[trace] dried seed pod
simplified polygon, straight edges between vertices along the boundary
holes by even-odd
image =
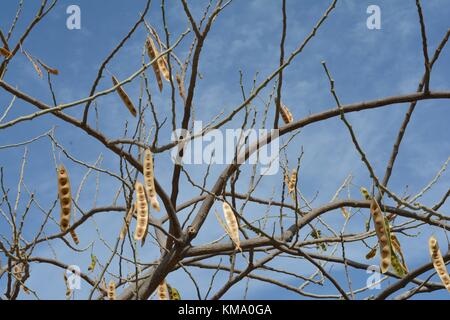
[[[361,194],[363,195],[366,200],[371,200],[371,197],[367,189],[363,187],[361,187],[360,190]]]
[[[122,241],[124,239],[127,233],[128,227],[130,223],[134,213],[136,210],[136,204],[133,204],[127,214],[125,218],[125,222],[124,225],[121,230],[119,237]]]
[[[39,66],[35,61],[34,59],[28,52],[24,51],[23,52],[28,59],[32,64],[34,68],[38,74],[41,79],[43,78],[43,74]]]
[[[178,87],[179,93],[182,99],[185,99],[186,97],[185,89],[184,84],[181,78],[181,77],[177,71],[176,76],[176,80]]]
[[[291,194],[291,193],[294,194],[295,192],[296,185],[297,181],[297,170],[293,168],[291,176],[288,183],[288,193]]]
[[[366,254],[365,258],[368,260],[369,260],[375,257],[377,250],[377,246],[373,246],[375,247],[373,248]]]
[[[147,37],[146,44],[147,52],[151,61],[155,59],[158,55],[158,53],[151,37]],[[158,62],[154,62],[152,65],[155,75],[158,85],[160,91],[162,91],[163,85],[160,68]]]
[[[61,208],[60,221],[60,225],[61,231],[66,232],[68,229],[70,224],[71,208],[72,199],[70,183],[67,171],[63,165],[60,165],[58,169],[58,190]]]
[[[280,113],[283,120],[285,124],[288,124],[292,122],[293,121],[293,117],[292,114],[286,106],[281,102],[280,103]]]
[[[114,281],[112,280],[111,279],[108,285],[107,295],[109,299],[110,300],[116,300],[116,285]]]
[[[121,99],[132,115],[135,117],[137,116],[137,112],[131,100],[125,91],[119,85],[116,90]],[[119,84],[119,83],[118,79],[114,76],[112,76],[112,81],[114,85],[115,86]]]
[[[433,235],[429,239],[429,250],[433,265],[440,278],[446,289],[450,292],[450,277],[446,268],[437,240]]]
[[[0,55],[2,55],[6,57],[6,58],[10,58],[12,54],[12,53],[5,48],[4,47],[0,47]]]
[[[91,253],[91,262],[89,266],[88,267],[88,271],[90,272],[94,271],[96,265],[97,259],[95,255]]]
[[[170,295],[167,284],[165,280],[163,280],[159,285],[157,289],[158,299],[161,300],[168,300],[170,299]]]
[[[23,277],[25,271],[25,267],[23,263],[17,263],[13,268],[13,274],[16,279],[20,281],[24,278]]]
[[[401,248],[400,243],[398,239],[395,235],[396,234],[391,233],[391,242],[392,248],[391,250],[400,255],[402,267],[405,271],[407,274],[408,270],[403,253]],[[388,221],[389,221],[388,217],[387,220]],[[389,222],[385,222],[387,223]]]
[[[372,199],[370,206],[370,210],[374,221],[375,226],[375,230],[378,238],[380,248],[381,262],[381,272],[384,273],[387,271],[391,263],[391,252],[389,235],[386,229],[385,220],[382,212],[380,207],[377,202],[376,199]]]
[[[38,63],[49,73],[54,75],[58,75],[59,73],[60,72],[56,69],[50,67],[42,62],[41,60],[37,59]]]
[[[64,273],[64,282],[66,287],[66,291],[65,296],[66,294],[66,299],[70,299],[71,293],[72,295],[72,290],[69,285],[67,275],[65,271]]]
[[[181,300],[181,297],[177,289],[173,287],[171,287],[168,283],[167,285],[170,296],[170,300]]]
[[[154,181],[154,172],[153,157],[150,149],[146,149],[144,154],[144,158],[143,171],[146,190],[148,198],[153,209],[159,212],[160,211],[160,207],[159,203],[157,199],[156,191]]]
[[[240,247],[239,228],[238,222],[234,213],[229,204],[225,202],[223,202],[223,210],[226,223],[230,238],[234,243],[236,247],[236,250],[238,250],[242,251]]]
[[[394,252],[391,252],[391,264],[396,274],[401,277],[405,276],[407,272],[404,267],[399,260],[397,256]]]
[[[70,234],[75,244],[78,245],[79,243],[79,239],[75,231],[76,230],[71,229],[70,232]]]
[[[148,221],[148,206],[145,194],[145,190],[143,185],[139,182],[136,182],[135,187],[136,195],[137,217],[137,221],[134,236],[134,240],[142,240],[144,236],[147,229]]]

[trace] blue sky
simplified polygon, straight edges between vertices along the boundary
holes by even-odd
[[[284,73],[283,101],[290,109],[295,119],[335,107],[321,62],[325,60],[336,82],[336,90],[343,104],[414,92],[424,71],[420,32],[415,1],[385,0],[370,1],[341,0],[316,36]],[[198,83],[194,101],[196,119],[207,121],[223,109],[227,113],[242,102],[239,80],[239,69],[244,73],[243,83],[248,94],[256,73],[258,84],[278,66],[281,25],[281,2],[272,0],[234,0],[217,19],[205,43],[199,70],[202,76]],[[60,71],[53,84],[59,104],[87,97],[100,64],[133,25],[144,7],[145,1],[63,1],[37,27],[23,45],[24,49]],[[308,199],[316,198],[312,206],[319,206],[330,200],[347,175],[353,175],[352,197],[359,198],[358,186],[370,186],[369,175],[351,143],[348,133],[338,118],[307,126],[293,141],[287,153],[291,166],[296,160],[302,146],[304,151],[299,177],[299,187]],[[432,179],[449,156],[450,146],[448,122],[450,115],[447,100],[419,102],[407,132],[389,185],[396,194],[417,193]],[[51,116],[43,116],[31,122],[24,122],[0,132],[1,145],[25,141],[56,126],[56,138],[76,158],[92,164],[103,154],[102,168],[118,172],[118,158],[80,131]],[[403,104],[348,115],[362,145],[379,176],[383,174],[398,129],[408,106]],[[26,165],[25,184],[32,190],[43,207],[49,209],[56,196],[54,164],[51,144],[46,137],[28,146],[29,159]],[[288,0],[286,52],[291,53],[303,40],[328,6],[330,1]],[[80,247],[85,248],[94,240],[94,252],[103,263],[110,253],[96,233],[97,224],[102,236],[111,246],[121,226],[122,216],[113,212],[95,216],[95,220],[79,230]],[[23,91],[50,104],[51,98],[46,81],[39,79],[31,65],[22,54],[12,62],[4,80]],[[97,100],[100,117],[99,126],[109,138],[121,137],[126,120],[132,127],[135,123],[116,95],[112,94]],[[108,70],[122,80],[135,72],[141,65],[142,48],[147,32],[142,26],[108,66]],[[449,27],[450,8],[445,0],[423,2],[430,56]],[[64,287],[61,269],[35,264],[28,284],[44,298],[64,299]],[[442,244],[446,240],[442,231],[427,227],[415,238],[400,237],[410,269],[429,261],[426,239],[434,232]],[[0,150],[0,166],[4,167],[6,181],[15,195],[24,147]],[[52,247],[40,246],[34,255],[51,257],[53,249],[62,261],[88,268],[90,249],[80,254],[71,253],[60,240],[52,241]],[[168,22],[173,40],[190,26],[178,1],[166,1]],[[450,83],[448,76],[450,54],[447,47],[434,67],[431,79],[431,90],[448,90]],[[298,299],[293,293],[252,280],[249,286],[248,298],[268,299],[275,298]],[[161,119],[170,115],[170,89],[158,92],[151,73],[149,73],[155,105]],[[169,191],[172,164],[167,155],[155,155],[156,175],[162,185]],[[184,272],[178,271],[168,276],[169,283],[175,283],[184,298],[195,298],[195,289]],[[97,205],[109,205],[117,190],[117,180],[102,176]],[[217,239],[223,233],[213,214],[206,221],[206,228],[193,243],[197,245]],[[423,204],[432,205],[447,191],[450,180],[448,173],[444,173],[431,192],[422,198]],[[73,186],[78,187],[87,169],[68,160],[58,151],[56,158],[68,167]],[[281,173],[261,181],[254,195],[260,197],[272,196],[281,180]],[[66,7],[75,3],[81,7],[81,30],[66,29]],[[366,26],[367,8],[371,3],[381,7],[381,30],[368,30]],[[79,206],[88,211],[94,203],[95,173],[88,178]],[[0,28],[7,31],[16,10],[16,1],[6,0],[0,13]],[[38,1],[25,3],[23,15],[12,38],[12,44],[34,15]],[[160,1],[153,1],[147,19],[162,36]],[[283,258],[271,265],[293,270],[310,270],[311,266],[301,261]],[[36,111],[34,107],[18,100],[5,121]],[[368,212],[358,213],[347,228],[346,232],[362,232]],[[367,249],[359,244],[347,246],[347,257],[363,262]],[[35,209],[29,216],[27,231],[31,238],[43,216]],[[143,262],[158,258],[159,251],[150,244],[139,250]],[[326,221],[339,230],[345,222],[338,210],[325,216]],[[178,201],[182,202],[199,193],[182,178],[183,188]],[[185,59],[193,35],[189,34],[174,51],[180,58]],[[193,268],[192,272],[204,288],[208,286],[211,273]],[[136,102],[139,94],[139,77],[124,88]],[[187,166],[192,176],[199,182],[207,166]],[[194,15],[198,20],[207,1],[190,1]],[[270,91],[264,89],[254,103],[260,114]],[[238,285],[227,293],[224,298],[243,298],[243,285]],[[353,284],[354,288],[366,282],[366,271],[355,271]],[[261,208],[249,205],[245,214],[253,218],[262,216]],[[2,91],[0,95],[0,110],[4,111],[12,97]],[[339,281],[346,287],[342,266],[334,266],[333,271]],[[216,165],[208,182],[209,188],[225,166]],[[160,145],[170,141],[170,129],[167,125],[162,132]],[[336,293],[327,285],[310,290],[317,293]],[[439,292],[422,296],[448,300],[448,293]],[[107,89],[111,84],[108,75],[101,80],[98,90]],[[215,289],[226,281],[228,273],[219,273]],[[66,112],[80,117],[83,109],[79,106]],[[76,297],[84,298],[89,291],[86,284]],[[230,128],[239,126],[242,116],[226,126]],[[4,234],[10,231],[1,219],[0,231]],[[286,278],[291,285],[299,286],[298,279]],[[57,226],[53,223],[47,233],[57,232]],[[181,117],[182,108],[178,101],[178,124]],[[442,212],[447,212],[450,206],[444,205]],[[0,288],[6,285],[2,278]],[[121,196],[117,203],[124,204]]]

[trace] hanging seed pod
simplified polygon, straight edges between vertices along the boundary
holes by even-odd
[[[140,182],[136,182],[135,187],[136,195],[137,217],[136,230],[135,228],[134,239],[137,240],[142,240],[146,231],[148,223],[148,205],[146,199],[144,187]]]
[[[50,67],[42,62],[41,60],[37,59],[38,63],[49,73],[54,75],[58,75],[59,73],[60,72],[56,69]]]
[[[182,81],[180,74],[177,71],[176,76],[176,80],[178,87],[179,93],[182,99],[185,99],[186,97],[185,89],[184,84]]]
[[[450,277],[446,268],[437,240],[433,235],[429,239],[429,250],[433,265],[440,278],[446,289],[450,292]]]
[[[242,251],[240,247],[239,228],[238,222],[234,213],[229,204],[225,202],[223,202],[223,210],[226,223],[230,238],[234,242],[235,246],[235,249],[238,250]]]
[[[132,115],[135,117],[137,116],[137,112],[131,100],[125,91],[120,87],[120,86],[116,88],[116,91],[123,102]],[[112,76],[112,82],[114,86],[118,85],[119,83],[118,79],[114,76]]]
[[[66,299],[70,299],[71,293],[72,295],[72,290],[71,290],[69,285],[67,275],[65,271],[64,274],[64,282],[66,287],[66,291],[65,296],[66,294]]]
[[[400,262],[397,256],[394,252],[391,252],[391,264],[396,274],[400,277],[404,277],[406,274],[407,273],[403,266]]]
[[[163,280],[158,287],[157,292],[159,301],[160,300],[168,300],[170,299],[170,295],[167,284],[165,280]]]
[[[10,58],[12,56],[11,52],[6,49],[7,48],[1,47],[0,48],[0,55],[5,56],[3,57]]]
[[[119,237],[122,241],[124,239],[127,233],[128,229],[130,223],[134,213],[136,210],[136,204],[133,204],[127,214],[125,218],[124,226],[122,228]]]
[[[75,244],[78,245],[79,243],[79,239],[76,233],[72,228],[70,231],[70,234]]]
[[[168,65],[167,60],[165,56],[161,56],[158,60],[158,65],[160,70],[164,77],[167,81],[170,81],[170,75],[168,69]],[[160,51],[164,51],[164,48],[160,38],[156,31],[153,27],[150,27],[151,32],[158,44]],[[158,52],[156,49],[156,54],[158,54]]]
[[[20,281],[23,279],[24,271],[25,273],[25,268],[23,263],[17,263],[13,268],[13,274],[16,279]]]
[[[181,297],[177,289],[173,287],[171,287],[168,283],[167,285],[170,296],[170,300],[181,300]]]
[[[68,229],[70,224],[71,206],[72,200],[70,183],[67,171],[63,165],[60,165],[58,169],[58,190],[61,208],[60,221],[60,227],[62,232],[66,232]]]
[[[111,279],[108,285],[107,295],[109,299],[110,300],[116,300],[116,285],[114,281],[112,280]]]
[[[380,207],[375,199],[372,199],[370,207],[371,214],[373,218],[375,226],[375,230],[377,235],[380,247],[381,263],[381,272],[384,273],[388,270],[389,266],[391,263],[391,254],[390,241],[388,233],[386,230],[385,220]]]
[[[373,248],[366,254],[365,258],[368,260],[369,260],[375,257],[377,250],[377,246],[373,246],[375,247]]]
[[[288,193],[290,194],[294,194],[297,181],[297,170],[293,168],[291,176],[287,184],[288,188]]]
[[[407,271],[406,266],[405,268],[404,263],[401,263],[397,255],[393,245],[392,240],[393,237],[391,233],[391,227],[387,218],[384,218],[387,237],[389,240],[389,245],[391,252],[391,263],[392,267],[397,275],[400,277],[402,277],[406,275]]]
[[[288,124],[292,122],[293,121],[293,117],[292,114],[286,106],[281,102],[280,105],[280,113],[283,120],[285,124]]]
[[[91,262],[89,266],[88,267],[88,271],[90,272],[94,271],[96,265],[97,259],[95,255],[91,253]]]
[[[396,234],[391,233],[391,239],[392,251],[396,251],[394,252],[399,255],[401,259],[401,262],[402,266],[406,273],[408,272],[408,270],[403,253],[401,248],[400,243],[398,239],[395,235]],[[389,221],[388,217],[387,220],[388,221]],[[387,223],[389,222],[385,222]]]
[[[146,149],[144,154],[144,158],[143,171],[147,195],[151,205],[153,209],[159,212],[160,210],[160,206],[157,198],[154,181],[154,172],[153,157],[150,149]]]
[[[367,189],[363,187],[361,187],[360,190],[361,194],[363,195],[366,200],[371,200],[371,197]]]
[[[151,61],[155,59],[156,58],[158,54],[155,46],[153,41],[151,37],[147,37],[146,44],[147,52],[149,57]],[[155,75],[158,85],[160,91],[162,91],[163,87],[163,81],[162,83],[161,73],[158,62],[154,62],[152,65]]]

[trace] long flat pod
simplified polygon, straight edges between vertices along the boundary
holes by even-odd
[[[450,292],[450,277],[446,268],[437,240],[433,235],[429,239],[429,250],[433,265],[440,278],[446,289]]]
[[[163,280],[159,285],[157,289],[157,293],[159,301],[160,300],[170,300],[170,295],[169,291],[168,286],[165,280]]]
[[[116,285],[114,281],[112,280],[111,279],[108,285],[107,295],[109,299],[110,300],[116,300]]]
[[[146,149],[144,155],[143,171],[144,177],[145,186],[148,198],[153,209],[159,212],[160,210],[160,206],[157,197],[154,181],[154,171],[153,156],[150,149]]]
[[[60,225],[61,231],[65,232],[69,229],[71,212],[71,206],[72,202],[71,189],[68,173],[64,166],[61,164],[58,168],[58,191],[60,202],[61,209],[60,214]]]
[[[240,245],[239,230],[239,226],[236,218],[233,211],[228,203],[224,202],[223,203],[223,211],[227,228],[229,232],[229,235],[236,247],[236,250],[241,250]]]
[[[149,56],[150,60],[154,60],[157,56],[158,54],[155,46],[153,41],[151,37],[147,37],[146,44],[147,52]],[[160,68],[158,62],[154,62],[152,65],[155,75],[158,85],[160,91],[162,91],[163,87],[163,85]]]
[[[134,240],[142,240],[146,231],[148,222],[148,206],[145,194],[144,186],[140,182],[136,182],[135,187],[136,195],[136,199],[137,221],[134,236]]]
[[[124,239],[127,233],[128,227],[134,214],[136,210],[136,204],[133,204],[129,210],[125,218],[124,224],[119,235],[119,237],[122,241]]]
[[[124,89],[119,86],[116,90],[119,96],[127,108],[134,117],[138,116],[137,115],[137,112],[131,100],[127,94],[124,90]],[[119,83],[118,79],[114,76],[112,76],[112,81],[114,85],[115,86],[119,84]]]
[[[375,230],[378,238],[380,248],[381,262],[381,272],[384,273],[386,272],[391,264],[391,253],[390,242],[388,237],[388,233],[386,229],[385,220],[383,214],[379,205],[374,197],[371,201],[370,208],[371,214],[373,218],[375,226]]]
[[[280,103],[280,113],[283,120],[285,124],[288,124],[292,122],[293,121],[293,117],[292,114],[288,108],[282,103]]]

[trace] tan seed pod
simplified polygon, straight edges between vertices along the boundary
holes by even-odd
[[[158,287],[157,290],[158,299],[161,300],[170,300],[170,296],[167,284],[165,280],[163,280]]]
[[[292,170],[292,174],[289,180],[288,185],[288,193],[291,194],[295,193],[295,189],[297,181],[297,171],[298,170],[294,169]]]
[[[28,59],[32,64],[34,68],[38,74],[40,78],[43,78],[43,74],[39,66],[35,61],[34,59],[28,52],[24,51],[23,52]]]
[[[70,224],[71,208],[72,199],[70,183],[68,173],[64,166],[60,165],[58,169],[58,190],[61,208],[60,221],[60,225],[61,231],[66,232],[68,229]]]
[[[146,44],[147,52],[149,56],[150,60],[154,60],[157,56],[158,54],[155,46],[153,41],[151,37],[147,37]],[[162,91],[163,87],[163,83],[162,81],[160,68],[158,62],[156,62],[152,64],[152,65],[155,75],[158,85],[160,91]]]
[[[114,281],[112,280],[111,279],[108,285],[107,295],[109,299],[110,300],[116,300],[116,285]]]
[[[367,189],[363,187],[361,187],[360,190],[361,194],[363,195],[366,200],[371,200],[371,197]]]
[[[145,194],[144,186],[140,182],[136,182],[135,187],[136,193],[137,221],[134,236],[134,240],[143,240],[144,236],[147,229],[148,221],[148,206]]]
[[[12,53],[5,48],[4,47],[0,47],[0,55],[2,55],[6,57],[6,58],[10,58],[12,54],[10,54]]]
[[[131,100],[125,91],[119,86],[116,90],[121,99],[132,115],[135,117],[137,116],[137,112]],[[114,76],[112,76],[112,81],[114,85],[115,86],[119,84],[119,83],[118,79]]]
[[[283,120],[285,124],[288,124],[292,122],[293,121],[293,117],[292,114],[286,106],[281,102],[280,105],[280,113]]]
[[[185,89],[184,84],[179,73],[177,71],[176,76],[176,80],[178,87],[179,93],[181,97],[181,98],[185,99],[186,97]]]
[[[377,250],[377,246],[376,246],[370,250],[366,255],[365,257],[368,261],[369,260],[375,257]]]
[[[143,171],[146,191],[148,198],[153,209],[159,212],[160,210],[160,206],[157,197],[154,181],[154,171],[153,156],[150,149],[146,149],[144,155]]]
[[[181,300],[181,297],[179,292],[176,288],[172,287],[168,284],[167,285],[170,296],[170,300]]]
[[[240,247],[239,228],[238,222],[234,213],[229,204],[225,202],[223,202],[223,210],[226,223],[230,238],[231,238],[234,243],[236,247],[236,250],[238,250],[242,251]]]
[[[429,239],[429,250],[433,265],[441,280],[446,289],[450,292],[450,277],[446,268],[437,240],[433,235]]]
[[[388,239],[388,231],[387,233],[384,217],[380,207],[377,202],[376,199],[372,199],[370,207],[371,214],[373,218],[375,226],[375,230],[379,241],[381,260],[381,272],[384,273],[386,272],[391,264],[391,253],[390,242]]]
[[[56,69],[52,68],[45,64],[41,61],[38,58],[37,60],[42,67],[49,73],[54,75],[58,75],[59,73],[60,72]]]
[[[78,245],[79,243],[79,239],[76,233],[72,228],[70,231],[70,234],[75,244]]]
[[[124,239],[127,233],[128,227],[134,214],[136,210],[136,204],[133,204],[127,214],[125,218],[125,222],[124,225],[121,230],[119,237],[122,241]]]
[[[20,281],[23,279],[24,271],[25,273],[25,268],[23,263],[17,263],[13,268],[13,274],[16,279]]]
[[[402,266],[406,273],[408,272],[408,270],[403,253],[401,248],[400,243],[398,239],[395,235],[396,234],[391,233],[391,238],[392,250],[399,254],[401,261]],[[387,219],[389,222],[388,218]]]
[[[67,275],[65,271],[64,274],[64,282],[66,287],[66,291],[65,296],[66,294],[66,299],[70,299],[71,293],[72,295],[72,290],[71,290],[69,285]]]

